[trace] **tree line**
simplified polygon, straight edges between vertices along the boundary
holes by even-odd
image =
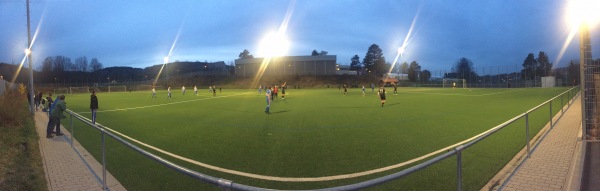
[[[90,62],[88,62],[88,58],[84,56],[75,58],[74,62],[68,57],[58,55],[54,57],[47,57],[43,60],[42,65],[41,72],[58,72],[73,71],[90,72],[94,72],[103,69],[103,63],[99,62],[97,58],[92,58]]]
[[[93,58],[88,62],[86,55],[73,59],[59,55],[52,57],[47,57],[43,60],[41,68],[41,74],[44,80],[48,82],[56,81],[63,77],[68,72],[73,76],[69,77],[81,76],[98,80],[112,76],[116,76],[122,80],[136,80],[145,79],[153,75],[150,73],[138,70],[134,70],[130,67],[118,67],[109,71],[119,71],[117,75],[113,75],[114,72],[99,72],[104,68],[102,63],[97,58]],[[368,48],[362,61],[358,55],[354,55],[350,60],[350,70],[355,71],[360,75],[370,75],[379,77],[383,77],[390,71],[401,74],[405,74],[410,82],[425,82],[429,81],[432,75],[431,71],[424,69],[417,61],[405,62],[398,64],[392,64],[387,62],[382,49],[376,44],[372,44]],[[548,56],[544,51],[540,51],[536,58],[533,53],[529,53],[522,63],[523,68],[520,73],[521,79],[528,80],[534,80],[540,77],[552,75],[553,69],[553,65]],[[470,83],[476,82],[481,77],[474,71],[473,62],[469,59],[464,57],[457,60],[453,65],[450,73],[444,73],[443,78],[453,78],[464,79]],[[565,72],[559,73],[553,72],[557,75],[568,75],[573,76],[578,73],[577,64],[571,62]],[[254,58],[246,48],[239,54],[239,58]],[[327,55],[327,51],[314,49],[311,53],[312,56]],[[134,74],[126,74],[135,71]]]

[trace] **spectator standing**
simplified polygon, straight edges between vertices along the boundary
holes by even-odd
[[[41,92],[38,92],[34,99],[35,107],[36,111],[38,111],[38,109],[40,106],[41,101],[43,97],[43,92],[39,91]]]
[[[92,124],[95,124],[96,122],[96,114],[98,107],[98,99],[95,92],[96,91],[92,91],[90,105],[90,107],[92,115]]]
[[[52,138],[52,132],[55,127],[56,131],[56,135],[59,136],[63,135],[61,132],[60,127],[61,123],[60,122],[61,118],[66,118],[63,114],[63,113],[67,108],[64,95],[61,95],[53,105],[50,110],[50,117],[47,128],[47,138]]]

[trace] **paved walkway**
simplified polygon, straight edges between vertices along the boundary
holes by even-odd
[[[46,138],[46,128],[48,121],[48,117],[45,112],[37,111],[35,114],[35,124],[38,135],[40,138],[39,144],[49,191],[70,190],[90,190],[88,191],[102,190],[102,167],[75,139],[72,148],[70,142],[70,133],[61,127],[64,134],[63,136],[56,136],[52,138]],[[109,190],[118,191],[126,189],[113,177],[107,171],[107,186]]]
[[[530,158],[525,161],[520,168],[517,169],[513,176],[509,179],[504,188],[505,191],[509,191],[528,190],[526,191],[541,190],[547,191],[552,190],[579,190],[578,181],[580,174],[581,143],[580,139],[581,133],[581,103],[580,99],[576,99],[571,106],[554,126],[538,146],[533,152]]]

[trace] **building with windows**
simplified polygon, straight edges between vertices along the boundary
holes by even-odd
[[[301,75],[336,75],[337,68],[336,63],[336,55],[319,55],[317,56],[297,56],[273,57],[266,66],[263,75],[266,76]],[[235,60],[235,76],[250,77],[256,75],[261,67],[265,58],[241,58]]]

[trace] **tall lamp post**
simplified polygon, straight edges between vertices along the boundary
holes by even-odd
[[[169,81],[169,77],[168,66],[167,64],[169,60],[169,59],[168,55],[167,57],[164,57],[163,61],[164,59],[164,61],[166,73],[167,80],[166,81],[166,86],[169,87],[168,83]]]
[[[597,102],[592,95],[595,90],[594,84],[596,83],[594,79],[594,72],[597,72],[599,66],[592,66],[591,44],[589,28],[597,23],[598,19],[600,19],[600,13],[596,10],[600,5],[599,1],[589,0],[574,0],[569,2],[568,6],[569,12],[567,16],[573,26],[573,30],[578,28],[580,36],[580,78],[582,114],[582,139],[587,139],[591,138],[587,129],[593,128],[589,125],[594,125],[593,116],[597,109],[594,103]]]
[[[595,91],[589,88],[593,88],[593,81],[589,81],[592,82],[588,84],[586,77],[587,74],[592,74],[592,71],[589,72],[585,69],[592,69],[591,62],[591,46],[589,29],[587,24],[583,24],[579,27],[580,37],[580,74],[581,88],[583,95],[581,96],[582,108],[582,118],[583,116],[582,130],[583,134],[582,139],[587,139],[587,131],[589,123],[588,122],[591,118],[590,114],[594,112],[587,112],[594,109],[595,111],[594,105],[586,104],[586,99],[589,94],[589,91]],[[588,102],[594,100],[587,100]]]
[[[30,77],[29,81],[30,97],[29,95],[30,111],[33,116],[35,114],[34,105],[34,97],[33,76],[33,70],[32,63],[31,48],[32,42],[31,38],[30,21],[30,19],[29,0],[26,0],[27,14],[27,25],[28,43],[28,47],[25,51],[26,55],[28,56],[29,76]]]

